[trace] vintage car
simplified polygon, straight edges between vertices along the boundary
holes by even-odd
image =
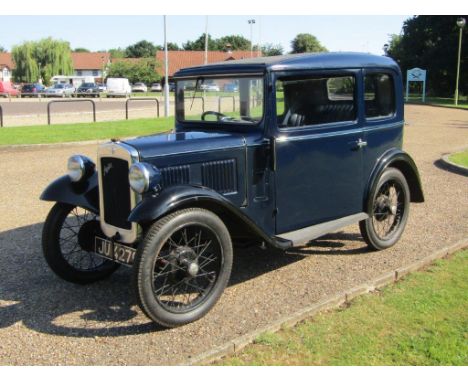
[[[358,224],[363,238],[371,249],[381,250],[394,245],[402,234],[408,219],[410,202],[423,202],[424,198],[417,168],[410,156],[402,150],[404,115],[401,72],[397,64],[387,57],[353,53],[319,53],[248,59],[182,69],[176,75],[176,120],[174,132],[125,140],[115,139],[98,147],[96,163],[84,156],[74,155],[68,160],[68,174],[56,180],[43,193],[40,199],[56,202],[45,221],[42,240],[45,258],[54,272],[67,281],[83,284],[106,278],[121,264],[133,267],[133,282],[139,305],[148,317],[163,326],[171,327],[197,320],[208,312],[220,297],[230,278],[234,246],[238,243],[285,250],[295,246],[306,246],[313,239],[352,224]],[[218,102],[218,95],[202,99],[204,82],[220,86],[235,82],[237,86],[233,91],[234,102]]]

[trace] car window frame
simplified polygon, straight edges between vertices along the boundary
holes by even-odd
[[[326,69],[278,71],[273,77],[273,103],[272,116],[274,119],[275,130],[282,135],[291,133],[295,134],[303,132],[309,134],[312,132],[322,132],[325,130],[344,130],[343,127],[347,130],[355,129],[358,126],[361,119],[361,103],[359,98],[361,91],[361,68],[347,68],[343,69]],[[279,126],[277,119],[276,84],[279,79],[290,77],[300,77],[302,76],[311,78],[326,77],[333,77],[350,76],[354,77],[355,83],[353,97],[355,112],[355,118],[352,120],[306,125],[295,127],[283,127]]]
[[[362,102],[363,108],[362,112],[364,123],[378,123],[384,121],[390,121],[397,118],[398,110],[398,102],[396,78],[397,77],[394,71],[386,68],[363,68],[361,82],[362,80]],[[393,84],[394,100],[394,108],[393,113],[385,116],[367,117],[365,107],[365,79],[367,74],[387,74],[391,79]]]

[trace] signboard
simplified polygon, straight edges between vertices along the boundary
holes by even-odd
[[[412,68],[414,69],[410,69],[407,71],[406,92],[406,101],[408,101],[409,95],[409,83],[412,82],[423,82],[423,84],[422,101],[425,102],[426,77],[426,75],[427,71],[423,69],[419,68]]]

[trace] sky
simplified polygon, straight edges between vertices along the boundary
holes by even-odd
[[[351,51],[383,54],[382,47],[389,39],[389,34],[400,34],[404,20],[411,16],[273,16],[245,16],[209,15],[208,20],[208,32],[212,37],[217,38],[225,35],[238,34],[250,39],[251,31],[247,19],[256,19],[252,29],[253,42],[281,44],[286,54],[291,49],[290,42],[299,33],[312,33],[330,51]],[[49,36],[71,42],[71,48],[83,47],[93,51],[127,46],[144,39],[159,45],[163,45],[163,16],[0,16],[0,45],[7,49],[26,40],[35,40]],[[168,41],[175,42],[180,45],[188,40],[194,40],[205,32],[206,16],[168,16]]]

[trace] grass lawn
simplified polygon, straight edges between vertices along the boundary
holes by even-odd
[[[468,150],[465,151],[453,154],[449,156],[449,160],[457,164],[468,168]]]
[[[23,126],[4,128],[0,128],[0,145],[33,144],[67,142],[129,137],[161,132],[169,130],[174,127],[174,117],[167,118],[155,118],[100,122],[94,123],[64,124],[32,126]]]
[[[464,108],[468,109],[468,101],[467,97],[461,97],[460,96],[459,101],[457,106],[455,106],[453,98],[431,97],[426,97],[424,105],[425,104],[429,104],[439,106],[444,106]],[[409,98],[409,102],[412,103],[418,103],[423,104],[421,98],[421,97],[410,96]]]
[[[352,302],[350,307],[323,313],[290,329],[284,329],[276,333],[268,333],[261,336],[252,344],[235,356],[222,359],[218,364],[225,365],[468,365],[468,249],[456,254],[449,259],[439,260],[425,271],[409,275],[406,279],[391,286],[385,287],[382,291],[359,297]]]

